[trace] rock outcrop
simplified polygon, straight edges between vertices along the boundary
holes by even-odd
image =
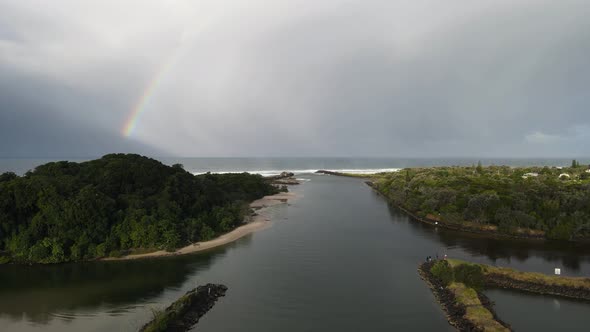
[[[283,172],[278,175],[271,176],[265,177],[269,180],[270,180],[271,184],[278,185],[297,185],[301,183],[294,178],[295,174],[291,172]]]

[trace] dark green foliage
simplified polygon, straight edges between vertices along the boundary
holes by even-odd
[[[420,216],[435,215],[442,222],[456,224],[474,223],[479,225],[470,224],[469,227],[497,226],[499,232],[510,234],[523,234],[528,229],[544,231],[547,238],[570,240],[590,237],[590,173],[586,172],[587,167],[582,167],[575,161],[575,168],[538,167],[518,168],[503,166],[482,167],[480,163],[470,167],[442,167],[405,169],[399,172],[384,174],[375,179],[375,187],[394,203]],[[571,175],[560,180],[559,176],[563,173]]]
[[[485,281],[484,278],[484,272],[482,266],[475,264],[462,264],[452,267],[447,260],[437,260],[430,269],[430,272],[441,281],[444,285],[448,285],[454,282],[462,283],[469,287],[479,291],[483,289]]]
[[[431,268],[430,272],[442,282],[446,286],[455,280],[454,271],[452,267],[447,260],[437,260]]]
[[[8,173],[0,175],[0,254],[17,262],[30,262],[51,263],[84,260],[108,256],[118,256],[132,248],[158,248],[172,250],[187,243],[209,239],[238,226],[249,212],[247,203],[263,196],[276,193],[277,189],[258,175],[244,174],[208,174],[196,176],[186,172],[180,164],[169,167],[155,160],[137,155],[111,154],[100,159],[82,163],[54,162],[43,165],[21,177]]]
[[[481,291],[484,286],[484,275],[482,267],[480,265],[468,264],[462,264],[457,266],[453,269],[454,273],[455,281],[462,283],[469,287],[474,289],[477,291]]]

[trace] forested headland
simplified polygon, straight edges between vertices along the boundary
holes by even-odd
[[[133,249],[153,250],[160,249],[171,250],[190,243],[209,240],[240,225],[251,212],[248,203],[263,196],[277,193],[278,189],[261,176],[246,173],[234,174],[205,174],[196,176],[184,170],[182,165],[167,166],[156,160],[134,154],[110,154],[96,160],[79,163],[63,161],[44,164],[20,177],[11,172],[0,175],[0,262],[33,263],[55,263],[88,260],[110,256],[119,256]]]
[[[372,179],[372,186],[386,197],[395,205],[402,208],[419,217],[440,225],[458,229],[505,234],[520,237],[531,237],[566,240],[590,240],[590,172],[587,166],[580,165],[574,160],[571,167],[523,167],[493,166],[451,167],[407,168],[394,173],[379,174]]]

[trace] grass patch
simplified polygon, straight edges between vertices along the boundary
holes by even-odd
[[[493,316],[487,309],[482,306],[476,306],[474,307],[467,307],[466,311],[465,318],[472,322],[484,331],[489,332],[511,331],[496,321],[495,321]]]
[[[454,293],[456,297],[456,301],[466,306],[473,306],[482,305],[478,297],[477,293],[474,289],[466,287],[463,283],[454,283],[449,284],[448,288]]]
[[[477,293],[474,289],[468,287],[461,283],[452,283],[447,287],[455,296],[455,301],[466,308],[465,318],[484,331],[510,331],[508,329],[495,320],[492,313],[482,305]]]

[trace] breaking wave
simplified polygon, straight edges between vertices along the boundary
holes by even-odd
[[[241,173],[246,172],[254,174],[259,174],[263,176],[272,176],[281,174],[283,172],[291,172],[296,175],[312,174],[316,173],[320,169],[310,169],[290,170],[287,169],[283,170],[241,170],[219,171],[197,171],[192,173],[196,175],[204,174],[208,172],[216,174]],[[373,174],[385,172],[396,172],[400,170],[400,168],[377,168],[373,169],[323,169],[325,170],[334,172],[356,174]]]

